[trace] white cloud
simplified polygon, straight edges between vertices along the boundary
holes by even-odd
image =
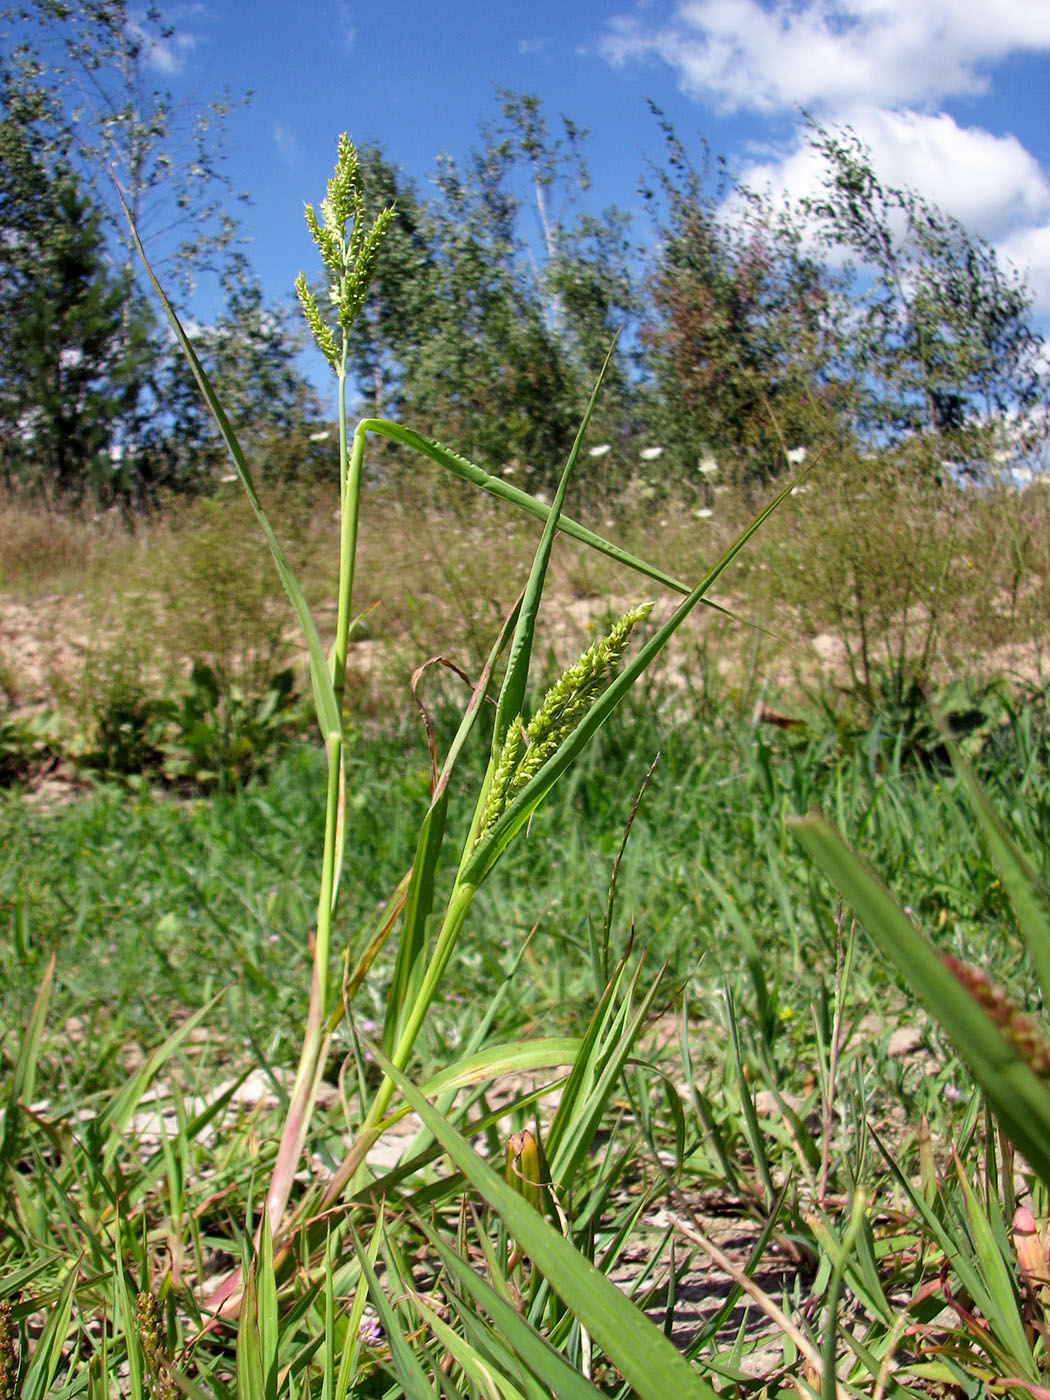
[[[849,124],[870,149],[876,173],[885,185],[912,188],[988,240],[1028,278],[1039,313],[1050,313],[1050,175],[1014,135],[996,135],[978,126],[963,127],[936,106],[947,96],[987,92],[995,65],[1010,54],[1050,51],[1050,0],[876,0],[635,0],[634,8],[610,20],[601,46],[604,57],[615,66],[634,61],[667,64],[686,94],[725,111],[781,112],[804,107],[835,126]],[[800,137],[794,149],[740,170],[741,182],[796,198],[819,190],[821,163]]]
[[[948,114],[927,115],[910,110],[892,111],[868,108],[845,113],[851,126],[871,152],[873,167],[882,185],[917,189],[928,201],[960,220],[965,226],[985,238],[1028,279],[1039,314],[1050,312],[1050,180],[1032,155],[1011,135],[999,137],[979,127],[960,127]],[[783,195],[792,202],[820,190],[823,164],[809,145],[802,142],[779,161],[752,164],[739,172],[742,183],[758,190]]]
[[[988,88],[985,66],[1019,50],[1050,50],[1050,5],[1044,0],[1002,0],[996,5],[969,0],[832,0],[677,0],[668,19],[653,24],[651,3],[640,3],[634,13],[611,19],[601,50],[615,66],[634,59],[658,58],[675,70],[682,90],[728,109],[778,110],[798,106],[828,109],[859,102],[878,105],[921,104],[946,95],[981,92]]]
[[[998,251],[1023,274],[1034,297],[1034,308],[1039,314],[1050,315],[1050,221],[1041,226],[1020,229],[1009,235],[999,244]]]
[[[129,40],[141,45],[142,59],[148,67],[168,77],[182,72],[190,56],[197,46],[199,37],[191,33],[177,33],[168,38],[160,38],[150,33],[142,23],[133,18],[128,20],[125,27]]]
[[[873,168],[883,185],[916,189],[931,203],[951,214],[990,241],[1001,238],[1018,225],[1050,217],[1050,180],[1032,155],[1013,135],[997,136],[979,127],[960,127],[950,115],[866,108],[844,112],[834,125],[849,125],[871,152]],[[823,163],[807,143],[801,143],[779,161],[754,163],[739,171],[741,183],[757,189],[783,190],[791,198],[815,194],[819,190]]]
[[[295,165],[299,162],[301,155],[301,145],[292,128],[277,119],[273,126],[273,138],[281,158],[287,165]]]

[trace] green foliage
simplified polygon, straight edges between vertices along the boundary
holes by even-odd
[[[414,431],[377,418],[346,430],[346,365],[388,214],[372,216],[354,148],[343,137],[321,216],[308,215],[336,315],[300,282],[306,320],[336,373],[339,397],[339,569],[330,649],[255,486],[252,467],[209,374],[147,264],[147,271],[232,462],[302,630],[325,759],[295,755],[313,791],[297,800],[280,766],[274,780],[195,804],[105,792],[54,817],[5,803],[0,880],[14,955],[6,996],[26,1007],[25,1029],[1,1040],[0,1267],[16,1300],[10,1321],[46,1315],[20,1385],[42,1396],[54,1382],[101,1395],[120,1372],[134,1391],[244,1396],[698,1394],[859,1393],[902,1393],[968,1376],[1022,1386],[1043,1376],[1015,1299],[1004,1221],[963,1175],[941,1202],[961,1228],[942,1227],[921,1134],[919,1207],[908,1141],[873,1184],[869,1115],[898,1100],[970,1146],[978,1120],[942,1094],[960,1071],[948,1055],[922,1069],[917,1088],[884,1062],[886,1019],[917,995],[947,1024],[1005,1126],[1048,1187],[1046,1041],[1018,999],[975,974],[959,952],[976,927],[997,930],[1008,897],[1043,993],[1050,987],[1050,905],[1039,876],[962,768],[963,793],[945,794],[876,738],[848,750],[794,722],[767,739],[746,696],[691,730],[682,691],[631,693],[792,486],[725,542],[692,588],[569,520],[562,511],[599,395],[594,388],[549,505]],[[363,752],[347,680],[365,452],[377,435],[543,523],[527,581],[484,659],[463,711],[427,718],[428,752],[411,772]],[[494,286],[474,273],[497,266],[542,324],[568,384],[582,347],[558,335],[562,287],[519,277],[507,170],[528,169],[551,264],[561,248],[548,197],[575,152],[575,128],[553,142],[534,103],[511,98],[469,182],[447,167],[446,206],[479,214],[460,267],[468,323]],[[162,755],[206,782],[239,777],[284,727],[292,680],[279,674],[256,703],[215,657],[198,664],[178,700],[129,708],[113,744]],[[541,676],[536,650],[556,538],[561,533],[685,597],[630,655],[624,647],[648,608],[636,606],[576,663]],[[789,815],[821,799],[898,872],[920,871],[919,916],[951,928],[959,947],[940,959],[818,818],[798,829],[849,887],[868,928],[880,920],[883,958],[864,959],[790,840]],[[725,1339],[735,1291],[685,1346],[671,1341],[684,1247],[714,1259],[772,1322],[774,1355],[756,1380],[747,1318]],[[1046,785],[1046,725],[1003,701],[1004,721],[979,757],[1037,791]],[[756,1226],[747,1263],[729,1261],[701,1228],[697,1183]],[[944,1325],[926,1345],[937,1280],[981,1315],[961,1343]],[[237,1079],[214,1088],[216,1059],[228,1074],[251,1064],[276,1093],[239,1110]],[[779,1303],[750,1275],[773,1262],[772,1239],[795,1256]],[[150,1053],[121,1041],[155,1017],[168,1028],[172,999],[189,1010]],[[682,1067],[668,1061],[662,1004],[681,996]],[[228,1033],[217,1047],[197,1031],[222,998]],[[913,1234],[884,1248],[883,1219],[896,1230],[907,1197]],[[115,670],[114,696],[147,671],[145,656]],[[501,1159],[528,1167],[528,1192],[492,1171]],[[971,801],[993,862],[979,858],[962,802]],[[179,603],[192,599],[193,548],[186,548]],[[56,989],[85,1015],[53,1022]],[[667,780],[651,759],[657,743],[667,748]],[[750,344],[766,321],[743,319]],[[1047,816],[1036,800],[1028,832]],[[604,836],[580,835],[599,816]]]
[[[758,482],[783,470],[786,451],[819,450],[857,486],[869,476],[872,463],[932,484],[960,474],[985,479],[998,473],[1004,461],[1031,451],[1046,431],[1047,382],[1040,338],[1031,327],[1031,296],[1020,279],[1001,268],[993,250],[915,191],[880,185],[869,153],[852,133],[812,127],[811,144],[824,166],[822,195],[787,209],[771,195],[731,187],[724,174],[712,181],[707,162],[698,169],[664,119],[669,168],[655,177],[667,208],[653,278],[653,315],[642,331],[659,395],[654,426],[675,451],[678,472],[691,481],[702,453],[712,454],[732,480]],[[839,273],[830,270],[845,258],[854,259]]]
[[[5,708],[0,711],[0,786],[9,786],[31,779],[44,769],[55,764],[60,750],[60,743],[56,732],[58,728],[56,716],[49,714],[16,714]]]
[[[1014,999],[1025,997],[1031,980],[1005,924],[988,856],[927,775],[829,754],[825,736],[764,735],[726,706],[684,715],[680,696],[671,733],[640,703],[613,717],[568,784],[554,790],[527,843],[507,850],[502,879],[480,894],[460,957],[450,966],[442,1014],[420,1043],[416,1081],[456,1068],[493,1002],[504,1035],[574,1035],[572,1096],[553,1086],[548,1104],[511,1109],[510,1122],[537,1134],[551,1167],[582,1153],[570,1191],[556,1193],[581,1258],[621,1280],[643,1277],[634,1296],[663,1317],[670,1259],[646,1222],[668,1191],[634,1125],[644,1123],[667,1162],[675,1159],[676,1127],[661,1075],[682,1082],[676,1061],[629,1037],[656,975],[639,970],[670,956],[669,978],[688,982],[684,1031],[690,1051],[679,1189],[692,1208],[711,1203],[725,1226],[748,1232],[758,1144],[773,1179],[812,1171],[782,1117],[760,1108],[753,1138],[744,1095],[780,1093],[814,1128],[805,1082],[834,1026],[829,998],[841,996],[840,1060],[826,1132],[831,1172],[822,1211],[791,1219],[792,1236],[815,1249],[816,1276],[791,1263],[783,1282],[801,1316],[823,1317],[829,1264],[840,1257],[849,1217],[835,1203],[856,1174],[874,1197],[867,1228],[844,1259],[846,1296],[836,1334],[843,1364],[850,1342],[861,1395],[891,1348],[901,1368],[959,1365],[937,1349],[949,1340],[975,1368],[986,1354],[944,1310],[939,1273],[1008,1339],[1006,1314],[986,1314],[989,1248],[1014,1265],[994,1211],[1009,1223],[1012,1206],[980,1191],[968,1207],[954,1166],[930,1178],[943,1206],[910,1185],[920,1159],[903,1133],[888,1142],[917,1201],[906,1195],[865,1130],[863,1120],[928,1115],[935,1138],[954,1137],[973,1178],[966,1114],[944,1091],[963,1084],[958,1060],[926,1031],[926,1047],[906,1067],[885,1048],[896,1021],[925,1023],[883,960],[860,938],[846,982],[836,985],[831,901],[819,891],[783,820],[802,803],[822,802],[915,899],[916,917],[933,927],[947,908],[953,948],[1002,966]],[[230,1109],[220,1153],[209,1136],[198,1091],[224,1080],[259,1055],[278,1072],[292,1058],[320,838],[322,755],[300,749],[250,789],[191,803],[106,790],[50,811],[0,803],[0,907],[11,907],[15,880],[35,917],[30,960],[10,959],[4,1023],[26,1025],[52,943],[58,950],[51,1015],[41,1019],[32,1116],[21,1115],[19,1154],[30,1188],[10,1208],[0,1269],[35,1258],[42,1272],[24,1283],[15,1319],[56,1295],[34,1221],[48,1219],[48,1255],[83,1226],[60,1194],[106,1211],[106,1193],[93,1162],[111,1130],[86,1135],[85,1102],[101,1110],[127,1078],[127,1041],[155,1044],[172,1014],[198,1008],[225,987],[220,1032],[191,1036],[177,1060],[180,1110],[167,1076],[155,1082],[170,1110],[167,1148],[149,1137],[157,1104],[144,1102],[112,1159],[124,1185],[127,1223],[118,1230],[87,1212],[93,1258],[109,1262],[120,1245],[132,1317],[144,1276],[164,1302],[164,1356],[209,1394],[233,1377],[232,1335],[199,1334],[191,1291],[167,1275],[167,1253],[149,1252],[141,1224],[160,1230],[183,1268],[248,1247],[243,1221],[261,1164],[273,1161],[278,1109]],[[526,1259],[514,1265],[499,1215],[476,1203],[457,1235],[454,1181],[422,1166],[419,1235],[389,1210],[375,1245],[397,1285],[381,1289],[409,1346],[424,1365],[438,1364],[433,1286],[420,1288],[422,1259],[445,1262],[440,1319],[506,1375],[514,1350],[553,1368],[549,1341],[536,1353],[521,1328],[549,1333],[579,1375],[570,1320]],[[353,805],[367,813],[346,870],[338,936],[356,939],[407,858],[412,819],[428,802],[424,744],[393,731],[352,751]],[[298,1293],[278,1274],[281,1365],[328,1345],[338,1370],[352,1269],[333,1240],[333,1326],[305,1278]],[[614,956],[627,944],[632,915],[651,945],[644,963],[630,959],[599,1007],[586,951],[589,927],[598,934],[624,812],[656,746],[665,750],[621,861],[611,935]],[[776,1000],[767,1036],[736,928],[698,869],[734,892]],[[1016,748],[987,754],[986,777],[1016,807],[1026,771],[1046,769],[1044,755]],[[83,1336],[98,1289],[86,1270],[66,1326],[101,1367],[98,1332]],[[360,995],[358,1033],[382,1012],[393,956],[384,949]],[[315,1141],[324,1155],[347,1129],[335,1093],[323,1087]],[[477,1135],[489,1090],[464,1088],[458,1136]],[[692,1364],[732,1366],[727,1340],[706,1328]],[[383,1392],[384,1343],[358,1357],[359,1383]],[[502,1341],[480,1325],[470,1299],[501,1322]],[[695,1276],[681,1251],[669,1273],[687,1287]],[[738,1365],[764,1330],[753,1317]],[[596,1363],[592,1385],[609,1390],[616,1381]],[[123,1357],[123,1331],[112,1330],[109,1357]],[[761,1282],[781,1256],[766,1243]],[[978,1208],[992,1220],[992,1239],[981,1239]],[[556,1102],[567,1104],[557,1133],[551,1122]],[[4,1042],[8,1065],[25,1036]],[[455,727],[455,715],[440,714],[439,734]],[[490,1136],[502,1167],[502,1127]],[[349,1029],[335,1043],[353,1057]],[[392,1202],[398,1180],[378,1185]],[[728,988],[736,1027],[725,1021]]]
[[[1032,296],[1019,276],[1001,267],[993,249],[915,191],[882,185],[874,171],[870,153],[850,130],[832,131],[814,125],[810,142],[825,164],[823,193],[803,203],[802,215],[813,222],[824,247],[858,259],[836,334],[840,358],[851,367],[850,427],[859,444],[902,449],[899,458],[933,481],[950,469],[981,480],[995,474],[1002,457],[1029,451],[1047,430],[1048,383],[1041,340],[1030,322]]]
[[[204,270],[219,271],[238,231],[233,206],[239,198],[222,166],[223,125],[234,104],[228,93],[176,105],[170,94],[154,86],[152,56],[179,42],[174,24],[155,7],[133,13],[124,0],[110,0],[105,4],[57,4],[50,0],[31,0],[28,4],[5,7],[0,17],[9,88],[32,102],[42,125],[49,154],[71,161],[117,252],[114,259],[138,287],[133,245],[113,182],[114,174],[144,236],[165,234],[157,263],[187,290]]]
[[[88,491],[103,502],[121,494],[123,446],[119,429],[134,415],[143,381],[146,323],[126,310],[127,283],[108,268],[97,212],[87,204],[70,172],[51,174],[24,152],[20,165],[9,166],[1,201],[18,232],[0,311],[4,332],[0,363],[0,448],[6,485],[35,490],[51,501],[76,502]],[[2,125],[12,140],[15,119],[8,110]],[[24,210],[28,184],[34,185],[31,211]]]
[[[139,679],[126,672],[113,675],[108,690],[94,698],[89,730],[71,749],[78,765],[90,773],[205,789],[242,784],[256,772],[264,772],[302,723],[293,674],[288,668],[274,675],[258,694],[246,694],[237,683],[198,660],[177,697],[148,695]]]
[[[611,209],[597,219],[576,207],[589,182],[582,152],[586,133],[563,117],[560,135],[552,134],[536,97],[500,91],[500,121],[482,128],[483,143],[461,167],[449,157],[440,158],[435,178],[436,194],[427,199],[374,148],[360,157],[368,176],[370,216],[394,202],[396,211],[369,295],[349,336],[350,367],[376,416],[394,414],[427,423],[437,439],[456,443],[465,456],[532,489],[551,490],[557,479],[556,464],[566,456],[594,378],[603,366],[613,334],[634,309],[636,297],[625,217]],[[605,404],[597,421],[622,431],[625,408],[632,395],[625,356],[618,350],[606,372]]]
[[[837,395],[827,377],[833,347],[828,341],[826,310],[835,285],[829,273],[806,251],[797,228],[753,199],[737,198],[736,218],[727,219],[722,208],[731,188],[723,170],[713,179],[708,159],[698,168],[658,109],[654,109],[666,141],[668,170],[655,173],[666,212],[651,282],[652,306],[641,333],[658,396],[651,415],[653,433],[671,449],[676,476],[684,487],[704,488],[701,470],[705,460],[717,465],[725,479],[737,485],[756,486],[784,472],[786,451],[821,444],[835,427]]]
[[[137,285],[133,250],[112,178],[115,173],[143,228],[157,220],[160,263],[180,275],[187,293],[202,271],[230,272],[228,257],[236,229],[228,181],[220,168],[221,124],[230,107],[228,99],[176,107],[169,95],[149,86],[150,46],[170,43],[175,33],[154,8],[133,17],[124,3],[64,6],[40,0],[28,6],[7,7],[0,18],[4,71],[0,86],[1,209],[5,227],[20,231],[10,250],[16,276],[5,276],[0,303],[0,417],[1,469],[8,484],[54,495],[140,508],[151,505],[160,487],[197,485],[202,467],[172,461],[171,419],[166,414],[162,367],[169,354]]]

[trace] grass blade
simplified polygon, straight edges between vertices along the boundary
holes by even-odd
[[[698,1376],[662,1333],[609,1281],[511,1187],[439,1116],[424,1096],[382,1054],[376,1054],[382,1068],[421,1117],[452,1160],[506,1224],[508,1231],[532,1260],[642,1400],[664,1400],[673,1395],[678,1400],[715,1400],[715,1391]]]
[[[821,815],[813,815],[790,823],[798,840],[848,903],[883,953],[903,974],[916,996],[943,1028],[972,1073],[1006,1132],[1044,1182],[1050,1183],[1050,1092],[1002,1035],[992,1018],[978,1005],[904,913],[899,904]]]
[[[510,725],[522,712],[526,690],[536,621],[552,548],[568,486],[609,360],[608,356],[595,385],[560,479],[533,561],[510,648],[506,672],[497,704],[497,714],[492,739],[493,762],[498,757]]]
[[[175,337],[187,359],[194,377],[221,434],[251,506],[266,539],[279,576],[302,628],[309,652],[311,676],[318,721],[326,743],[342,739],[342,720],[328,663],[309,607],[260,501],[247,463],[234,431],[205,370],[149,262],[122,194],[118,188],[118,195],[127,218],[133,242]]]
[[[400,424],[380,419],[364,419],[358,425],[356,431],[360,433],[371,431],[409,447],[498,499],[519,508],[546,523],[554,509],[499,477],[493,477],[479,467],[445,447]],[[559,531],[604,554],[612,560],[648,577],[673,591],[684,594],[689,591],[688,586],[657,567],[624,550],[565,516],[561,516],[558,523]]]
[[[19,1048],[13,1071],[4,1118],[3,1134],[0,1140],[0,1163],[13,1165],[20,1128],[20,1106],[31,1101],[34,1093],[36,1066],[50,1003],[56,956],[52,953],[35,998],[27,1027]]]
[[[445,1266],[461,1287],[489,1315],[502,1341],[509,1345],[525,1366],[560,1400],[592,1400],[600,1393],[534,1330],[509,1301],[498,1293],[492,1286],[448,1245],[446,1241],[421,1218],[416,1216],[416,1225],[430,1242]]]
[[[1041,990],[1044,1005],[1050,1006],[1050,894],[1024,855],[977,780],[975,774],[949,733],[942,727],[958,776],[969,799],[985,842],[1011,903],[1017,923],[1032,961]]]

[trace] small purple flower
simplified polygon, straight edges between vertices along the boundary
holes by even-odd
[[[383,1328],[378,1319],[365,1317],[360,1321],[358,1332],[360,1340],[367,1346],[374,1349],[382,1345],[384,1334]]]

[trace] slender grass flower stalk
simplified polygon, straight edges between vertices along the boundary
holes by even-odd
[[[335,315],[325,317],[301,272],[295,287],[309,329],[336,376],[338,389],[340,500],[340,556],[335,637],[327,666],[336,717],[325,735],[328,764],[325,828],[310,1004],[295,1088],[267,1198],[267,1214],[272,1233],[278,1234],[304,1141],[330,1035],[329,978],[331,920],[338,888],[344,836],[343,716],[361,485],[362,452],[348,450],[346,387],[350,327],[363,306],[375,267],[382,238],[393,217],[393,208],[386,208],[366,227],[359,160],[347,133],[338,138],[336,166],[318,213],[308,204],[304,215],[328,277],[328,296]],[[314,689],[318,694],[318,676],[314,675]]]

